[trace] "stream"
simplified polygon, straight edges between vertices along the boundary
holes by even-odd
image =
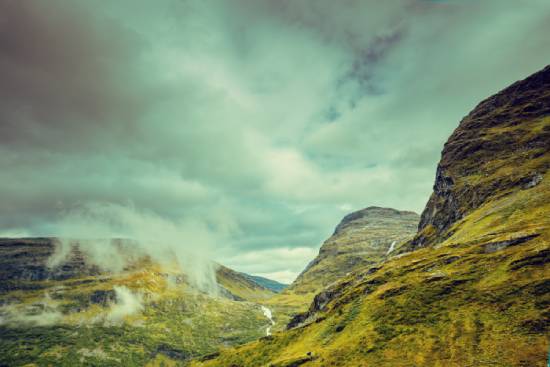
[[[266,332],[266,336],[270,336],[271,334],[271,329],[274,324],[275,326],[275,323],[272,317],[272,313],[270,309],[262,305],[261,304],[261,309],[265,317],[270,321],[271,325],[267,327]]]
[[[390,247],[387,252],[386,255],[386,256],[390,254],[394,249],[396,242],[397,241],[393,241],[390,246]]]

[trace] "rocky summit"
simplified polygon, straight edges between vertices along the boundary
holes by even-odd
[[[353,271],[366,266],[374,265],[388,255],[402,243],[412,238],[418,228],[419,215],[409,211],[401,211],[391,208],[369,207],[346,215],[337,226],[332,236],[324,242],[320,249],[318,256],[312,261],[289,288],[288,292],[303,293],[318,292],[327,286]]]

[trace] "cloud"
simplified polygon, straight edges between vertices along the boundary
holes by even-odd
[[[106,318],[110,322],[115,323],[119,323],[123,321],[128,316],[134,315],[143,310],[143,301],[142,297],[139,293],[135,293],[126,287],[122,286],[115,286],[114,288],[116,300],[116,303],[112,305]]]
[[[214,237],[215,259],[234,258],[232,265],[239,270],[247,268],[246,254],[288,248],[317,248],[347,211],[374,205],[421,211],[430,193],[441,146],[463,116],[483,98],[545,66],[550,55],[546,36],[550,31],[550,6],[547,1],[535,0],[525,4],[504,0],[479,2],[402,0],[389,2],[371,1],[186,1],[164,0],[153,4],[145,0],[108,2],[29,0],[0,3],[0,168],[4,174],[0,183],[1,209],[0,228],[3,233],[27,233],[31,235],[56,235],[62,215],[84,205],[129,207],[177,227],[179,232],[199,230]],[[258,273],[296,272],[298,266],[273,268],[267,263]]]
[[[29,324],[39,326],[47,326],[56,324],[62,322],[63,318],[63,314],[57,309],[58,305],[56,301],[52,300],[48,293],[45,293],[41,300],[38,301],[31,304],[19,304],[17,303],[7,304],[0,306],[0,325],[14,325]]]
[[[207,222],[196,217],[192,217],[177,221],[172,221],[145,210],[140,210],[130,205],[121,205],[110,203],[97,203],[93,202],[77,206],[65,212],[58,222],[53,225],[53,230],[60,238],[60,245],[49,260],[49,265],[54,266],[63,263],[70,253],[70,249],[76,242],[87,257],[89,262],[109,271],[120,272],[137,257],[148,256],[157,262],[170,266],[177,265],[188,277],[190,284],[201,290],[211,293],[216,293],[217,289],[214,266],[211,261],[215,253],[215,244],[223,240],[232,226],[220,218],[210,217]],[[120,238],[132,241],[122,247],[117,245]]]

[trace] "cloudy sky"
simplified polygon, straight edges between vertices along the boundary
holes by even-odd
[[[505,1],[404,1],[243,0],[209,1],[177,0],[150,1],[0,0],[0,236],[58,235],[60,221],[79,207],[106,204],[135,210],[171,224],[198,223],[215,238],[213,258],[236,269],[290,282],[314,255],[343,215],[372,204],[421,212],[430,192],[442,145],[463,116],[483,98],[550,63],[550,2],[546,0]],[[180,246],[199,246],[187,237]]]

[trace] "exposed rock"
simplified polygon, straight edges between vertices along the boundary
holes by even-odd
[[[47,260],[54,252],[58,241],[54,238],[35,238],[7,239],[0,239],[0,281],[39,281],[48,279],[55,280],[63,280],[86,275],[97,275],[101,272],[98,267],[86,263],[84,255],[77,248],[73,248],[66,261],[55,267],[48,267]]]
[[[116,299],[116,295],[114,290],[95,290],[89,297],[89,301],[94,304],[98,304],[103,306],[107,306],[110,303],[114,302]]]
[[[508,247],[518,245],[528,241],[539,236],[539,233],[530,235],[519,237],[507,240],[488,243],[484,245],[484,250],[486,253],[490,253],[498,251]]]
[[[527,189],[537,186],[543,179],[543,176],[539,173],[535,173],[533,176],[528,178],[528,182],[524,185],[524,188]]]
[[[401,287],[392,288],[386,291],[379,296],[380,299],[384,299],[402,294],[403,293],[409,288],[405,286],[401,286]]]
[[[325,311],[327,306],[329,302],[338,297],[345,289],[348,283],[338,283],[331,287],[328,287],[316,295],[315,296],[308,310],[304,313],[300,313],[294,316],[287,325],[287,329],[291,329],[293,328],[302,326],[310,322],[315,321],[317,314],[321,311]]]
[[[288,360],[283,361],[276,363],[271,363],[270,362],[269,367],[298,367],[316,359],[312,352],[308,352],[305,356],[301,357],[292,358]]]
[[[186,360],[190,358],[191,356],[189,353],[184,351],[165,344],[161,344],[163,345],[158,346],[155,353],[153,354],[159,354],[157,353],[163,354],[167,356],[172,359],[179,360]]]
[[[450,228],[467,214],[479,207],[488,200],[508,195],[515,190],[532,188],[539,185],[550,165],[547,159],[536,159],[550,152],[550,127],[543,123],[537,128],[531,127],[542,119],[550,115],[550,65],[542,70],[521,81],[517,82],[493,96],[483,101],[464,118],[445,144],[437,170],[433,192],[421,216],[419,227],[419,232],[411,243],[411,249],[433,244],[451,235]]]
[[[220,354],[219,352],[215,352],[204,356],[200,358],[198,359],[203,362],[217,358]]]
[[[538,252],[532,255],[527,256],[519,260],[513,261],[510,265],[510,270],[517,270],[529,266],[541,266],[546,264],[550,262],[550,249],[546,249]]]

